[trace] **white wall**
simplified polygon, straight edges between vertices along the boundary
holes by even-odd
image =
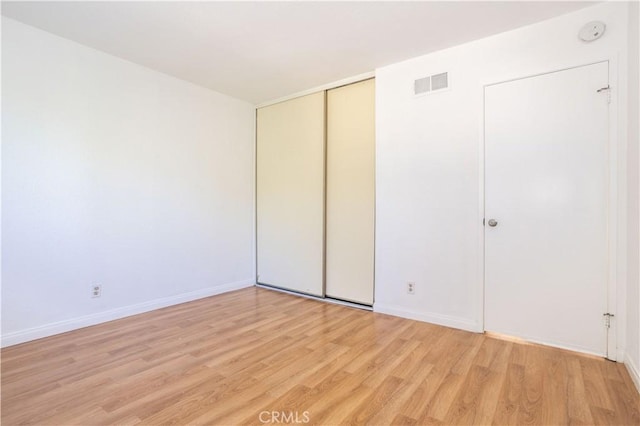
[[[640,185],[640,140],[640,126],[639,122],[640,116],[639,100],[640,94],[640,33],[639,29],[640,13],[640,4],[636,2],[631,2],[629,12],[629,80],[628,133],[629,141],[627,162],[628,178],[628,259],[627,323],[626,356],[625,361],[638,388],[640,391],[640,273],[639,269],[640,261],[640,211],[639,207]]]
[[[3,17],[2,28],[2,343],[6,345],[252,284],[254,280],[254,186],[253,165],[255,109],[252,105],[124,61]],[[103,284],[103,297],[91,299],[90,288],[93,283]]]
[[[618,276],[617,314],[624,316],[626,229],[626,182],[624,149],[626,145],[626,81],[627,3],[605,3],[527,27],[385,67],[376,70],[377,145],[376,198],[376,277],[375,310],[476,331],[483,330],[483,281],[482,172],[481,168],[483,85],[612,58],[612,110],[621,109],[618,123],[614,123],[619,143],[618,174],[621,192],[619,202],[621,225],[618,233],[621,256],[615,271]],[[413,80],[444,71],[449,71],[451,90],[420,97],[412,96]],[[576,37],[580,27],[591,20],[603,20],[608,26],[602,39],[592,43],[583,43]],[[416,281],[415,295],[406,294],[406,281]],[[618,343],[624,345],[624,324],[618,324]]]

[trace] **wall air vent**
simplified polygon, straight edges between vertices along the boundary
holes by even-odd
[[[449,88],[449,83],[448,74],[449,73],[445,72],[418,79],[414,81],[414,95],[422,95],[427,93],[440,91]]]
[[[432,91],[448,88],[448,73],[439,73],[441,74],[436,74],[431,76],[431,81]]]
[[[426,77],[414,81],[414,94],[417,95],[429,92],[431,89],[431,77]]]

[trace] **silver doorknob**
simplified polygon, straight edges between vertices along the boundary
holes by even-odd
[[[488,224],[490,227],[494,227],[497,226],[498,222],[494,219],[490,219],[488,222]]]

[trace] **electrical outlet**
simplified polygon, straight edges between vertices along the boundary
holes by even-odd
[[[97,298],[101,296],[102,285],[100,284],[93,284],[91,288],[91,297],[93,298]]]
[[[415,282],[407,282],[407,293],[412,295],[415,294]]]

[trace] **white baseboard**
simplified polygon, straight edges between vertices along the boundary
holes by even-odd
[[[409,310],[403,307],[379,303],[374,303],[373,308],[374,312],[392,315],[435,324],[473,332],[483,332],[479,324],[473,321],[463,318],[431,313],[426,313]]]
[[[86,327],[166,307],[249,287],[256,285],[254,279],[230,283],[168,297],[162,298],[101,312],[43,325],[2,335],[0,347],[6,347]]]
[[[626,367],[639,393],[640,393],[640,369],[634,363],[627,353],[624,360],[625,367]]]

